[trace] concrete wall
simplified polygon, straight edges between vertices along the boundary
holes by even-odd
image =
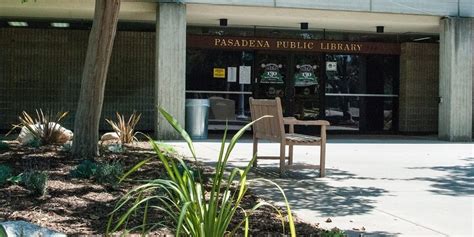
[[[473,92],[472,87],[473,79],[473,68],[474,40],[472,37],[474,29],[474,18],[446,18],[441,20],[440,35],[440,85],[439,89],[442,100],[439,106],[439,138],[451,141],[470,141],[472,137],[472,111],[473,105],[472,100]]]
[[[401,44],[400,67],[400,84],[399,107],[399,132],[413,132],[436,133],[438,128],[438,99],[439,77],[439,44],[408,43]]]
[[[286,0],[215,0],[184,0],[184,2],[189,3],[219,4],[226,5],[258,6],[275,7],[304,8],[314,9],[339,10],[376,12],[410,14],[433,15],[440,16],[455,16],[474,17],[474,1],[470,0],[383,0],[302,0],[294,0],[290,1]]]
[[[0,28],[0,130],[10,129],[10,125],[17,122],[18,115],[24,110],[31,112],[40,108],[55,111],[63,110],[71,113],[65,122],[66,127],[72,128],[78,99],[83,64],[87,47],[88,31],[76,30],[33,29]],[[103,119],[114,117],[115,111],[128,114],[135,110],[143,114],[138,127],[143,130],[153,130],[153,93],[155,32],[118,32],[115,41],[105,92],[103,115],[101,122],[101,129],[109,129]]]

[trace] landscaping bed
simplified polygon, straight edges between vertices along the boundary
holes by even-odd
[[[97,182],[97,180],[73,178],[70,173],[83,161],[71,157],[64,146],[56,146],[52,145],[37,148],[23,147],[11,142],[9,150],[0,151],[0,165],[6,165],[12,168],[14,175],[29,170],[37,170],[46,172],[49,178],[47,184],[47,194],[41,197],[33,197],[28,189],[18,184],[0,186],[0,221],[15,220],[25,220],[53,230],[71,235],[82,235],[101,234],[105,233],[109,213],[113,210],[117,200],[137,183],[125,182],[115,185]],[[147,148],[146,143],[141,143],[136,146],[127,148],[127,151],[118,153],[107,151],[102,152],[103,155],[97,158],[96,162],[120,162],[126,171],[142,160],[156,156],[152,150]],[[259,211],[255,212],[250,221],[250,233],[255,236],[270,235],[278,235],[282,233],[281,221],[271,208],[263,208]],[[165,177],[162,164],[158,159],[152,159],[149,163],[132,175],[135,180]],[[321,230],[315,226],[297,221],[296,228],[298,236],[318,236]],[[259,198],[249,193],[241,204],[245,208],[250,208],[258,202]],[[171,233],[168,228],[161,228],[149,234],[156,235]],[[166,220],[165,216],[158,213],[148,217],[158,220]],[[242,220],[242,215],[238,215],[232,222],[231,227]],[[204,174],[213,172],[210,167],[204,167]]]

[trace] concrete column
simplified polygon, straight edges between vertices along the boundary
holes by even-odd
[[[474,18],[446,18],[441,20],[440,39],[440,85],[439,89],[441,100],[439,106],[439,119],[438,126],[440,139],[452,141],[470,141],[472,138],[472,94],[473,72],[473,57],[474,51],[472,35],[474,24]]]
[[[157,11],[156,28],[155,80],[155,102],[156,106],[163,108],[167,111],[184,127],[185,119],[185,76],[186,64],[185,60],[186,56],[186,8],[185,4],[175,3],[159,3]],[[172,128],[158,111],[156,112],[155,135],[156,139],[168,140],[180,138],[179,134]]]

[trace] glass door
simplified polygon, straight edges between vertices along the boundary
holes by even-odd
[[[291,104],[289,97],[291,82],[289,75],[289,56],[281,52],[256,52],[254,68],[254,72],[256,84],[254,94],[255,98],[266,99],[272,99],[279,97],[282,101],[282,105],[285,116],[291,111],[287,105]]]
[[[367,132],[374,133],[388,131],[395,131],[398,126],[397,120],[398,86],[398,58],[393,56],[375,55],[337,55],[327,54],[326,59],[325,112],[326,118],[331,124],[330,130]]]
[[[313,120],[320,119],[324,116],[321,112],[324,98],[323,91],[322,67],[323,59],[321,55],[295,54],[293,68],[294,68],[292,85],[294,88],[293,102],[294,116],[299,119],[304,120]]]

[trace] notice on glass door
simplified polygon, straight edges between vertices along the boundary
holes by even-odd
[[[230,82],[237,82],[237,68],[235,67],[227,67],[227,81]]]
[[[251,66],[240,66],[239,69],[239,83],[242,84],[251,84]]]

